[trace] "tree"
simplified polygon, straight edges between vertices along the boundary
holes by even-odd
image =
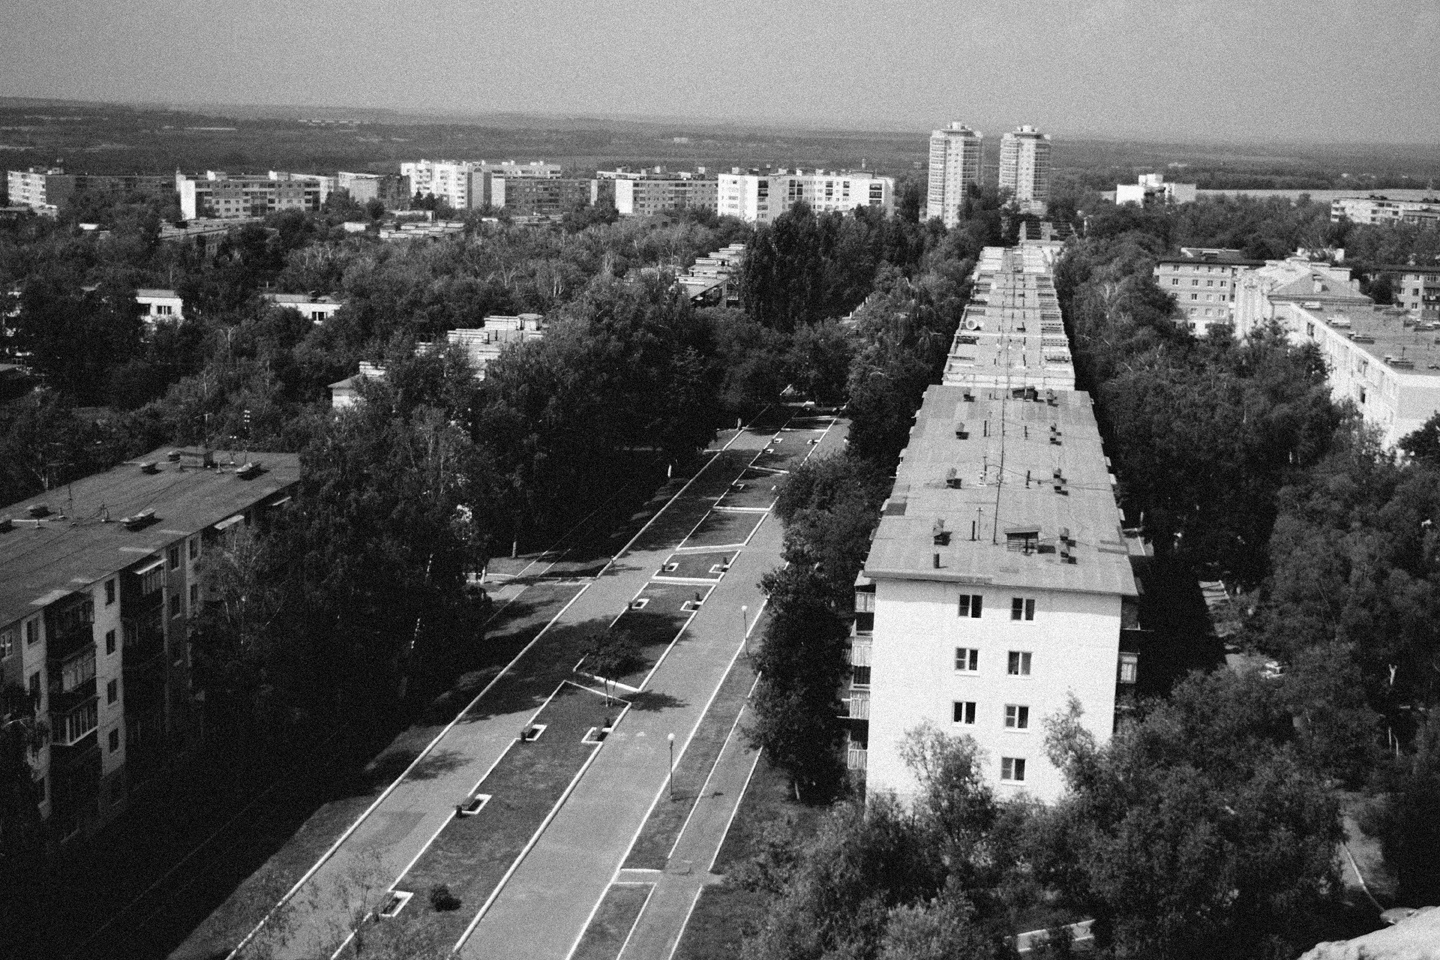
[[[761,582],[769,600],[771,613],[755,663],[760,679],[752,701],[756,719],[749,733],[752,745],[767,752],[772,763],[786,772],[798,799],[814,804],[836,796],[844,780],[844,768],[839,752],[843,734],[839,714],[838,691],[847,671],[844,644],[847,633],[845,621],[827,604],[825,588],[813,570],[792,565],[770,572]]]
[[[1408,759],[1390,795],[1383,800],[1373,831],[1379,834],[1387,863],[1396,871],[1398,882],[1398,898],[1401,903],[1433,903],[1440,899],[1440,728],[1428,722],[1420,731],[1413,756]]]
[[[1339,884],[1333,852],[1341,834],[1337,804],[1317,775],[1294,757],[1290,716],[1265,680],[1222,673],[1193,676],[1176,687],[1169,701],[1148,704],[1141,720],[1125,723],[1104,747],[1077,735],[1076,708],[1047,723],[1047,747],[1066,775],[1071,792],[1031,825],[1029,851],[1038,877],[1060,890],[1069,904],[1093,917],[1097,947],[1122,958],[1268,957],[1293,954],[1315,941]]]
[[[0,941],[0,959],[15,960],[35,956],[41,898],[35,895],[35,889],[46,881],[44,827],[38,806],[41,800],[30,758],[48,736],[48,727],[36,714],[38,704],[21,685],[0,680],[0,865],[0,894],[11,907],[7,912],[7,934]]]
[[[619,677],[636,668],[643,663],[640,645],[628,631],[607,629],[594,630],[581,644],[582,653],[581,670],[602,680],[608,707],[613,691],[613,687]]]
[[[1420,428],[1400,439],[1397,444],[1407,455],[1440,469],[1440,412],[1431,416]]]

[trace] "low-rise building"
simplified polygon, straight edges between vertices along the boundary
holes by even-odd
[[[537,314],[523,314],[516,316],[487,316],[482,328],[460,328],[447,331],[446,344],[457,346],[462,350],[474,371],[475,379],[484,381],[489,364],[498,358],[503,350],[511,346],[532,340],[543,338],[545,331],[544,318]]]
[[[1378,429],[1383,445],[1393,448],[1401,438],[1415,431],[1440,409],[1440,320],[1420,321],[1402,309],[1359,305],[1342,306],[1292,301],[1275,303],[1276,318],[1293,343],[1314,343],[1326,359],[1329,384],[1336,399],[1352,401],[1366,423]]]
[[[271,170],[268,174],[270,180],[280,181],[312,182],[319,185],[318,201],[323,206],[329,195],[338,189],[338,177],[324,174],[308,174]]]
[[[1395,293],[1395,302],[1418,319],[1431,322],[1440,320],[1440,265],[1429,267],[1407,266],[1389,268],[1397,277]]]
[[[1162,173],[1140,174],[1135,185],[1117,184],[1115,194],[1115,203],[1119,205],[1130,203],[1146,206],[1194,202],[1198,197],[1197,185],[1166,182]]]
[[[1175,297],[1180,321],[1197,336],[1205,336],[1211,326],[1219,324],[1235,324],[1234,307],[1237,281],[1243,272],[1265,266],[1265,261],[1245,258],[1239,250],[1215,248],[1182,248],[1180,256],[1159,258],[1154,269],[1155,281],[1162,291]]]
[[[369,361],[360,361],[357,374],[329,385],[333,410],[342,410],[354,405],[361,399],[360,390],[360,382],[371,378],[382,380],[387,376],[385,367]]]
[[[305,317],[318,324],[330,318],[344,305],[345,301],[328,294],[323,295],[316,293],[305,294],[263,293],[262,298],[278,306],[293,309]]]
[[[135,300],[143,307],[142,318],[148,327],[161,320],[171,320],[178,321],[183,319],[184,305],[183,300],[176,291],[167,289],[140,288],[136,290]]]
[[[742,172],[737,168],[730,173],[719,174],[717,186],[717,210],[721,216],[733,216],[750,223],[771,223],[798,202],[805,201],[816,213],[845,212],[861,207],[879,208],[886,215],[893,213],[895,185],[893,178],[873,175],[866,172],[791,171],[782,169],[772,172]]]
[[[188,621],[208,599],[197,563],[228,529],[262,516],[287,501],[300,475],[297,455],[247,452],[240,463],[231,453],[163,449],[0,510],[0,675],[25,687],[35,711],[49,725],[49,740],[30,756],[43,816],[62,840],[105,822],[121,809],[131,786],[164,775],[170,760],[189,749],[200,735],[199,712],[191,679]]]
[[[688,270],[676,278],[677,285],[684,291],[692,303],[725,306],[738,305],[738,292],[734,287],[734,280],[744,256],[745,244],[736,242],[703,257],[698,257]]]

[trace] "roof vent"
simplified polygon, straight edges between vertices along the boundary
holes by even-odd
[[[951,534],[945,527],[944,519],[937,519],[932,526],[932,532],[933,544],[936,546],[948,546],[950,541]]]
[[[134,531],[141,529],[155,521],[155,509],[152,507],[143,510],[136,514],[122,518],[121,523],[125,526],[127,530]]]
[[[263,470],[261,463],[254,461],[250,461],[241,465],[236,472],[238,477],[247,480],[252,479],[260,474]]]
[[[171,450],[167,455],[167,460],[170,462],[178,462],[181,458],[181,452],[178,450]]]
[[[953,489],[960,489],[962,486],[962,478],[959,476],[956,468],[952,467],[947,469],[946,478],[946,486]]]
[[[969,435],[966,425],[963,421],[956,421],[954,428],[956,439],[968,439]]]
[[[0,532],[9,532],[13,527],[13,519],[7,516],[5,517],[0,517]]]
[[[159,468],[158,464],[152,461],[146,461],[139,464],[141,472],[147,474],[155,474],[159,472]]]

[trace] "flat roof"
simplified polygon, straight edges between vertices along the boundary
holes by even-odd
[[[938,385],[928,388],[863,570],[867,578],[939,581],[1023,589],[1137,596],[1138,592],[1129,556],[1141,547],[1122,533],[1122,520],[1088,394],[1074,390],[1037,391],[1035,400],[1016,399],[1009,389],[970,391],[959,386]],[[938,524],[950,535],[946,544],[934,543]],[[1057,471],[1064,481],[1057,492]]]
[[[13,519],[12,529],[0,533],[0,624],[7,624],[36,612],[48,602],[139,563],[176,540],[222,521],[298,482],[300,471],[298,454],[251,451],[213,451],[214,468],[201,467],[197,456],[183,456],[178,463],[166,459],[173,447],[163,447],[144,456],[0,509],[0,516]],[[154,522],[133,531],[119,520],[153,508]],[[244,480],[235,471],[245,461],[261,465],[261,473]],[[50,512],[40,519],[30,517],[30,506],[47,504]],[[139,463],[155,463],[155,473],[142,472]]]
[[[1325,303],[1318,309],[1300,308],[1305,316],[1330,328],[1335,335],[1347,339],[1360,351],[1399,374],[1432,376],[1440,376],[1440,321],[1416,321],[1408,312],[1386,307]]]
[[[1050,270],[1055,245],[1043,243],[1007,249],[988,247],[983,250],[973,276],[972,297],[953,340],[943,375],[944,384],[976,386],[1030,386],[1072,390],[1075,384],[1074,364]]]

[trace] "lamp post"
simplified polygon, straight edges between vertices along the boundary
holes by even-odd
[[[746,656],[749,657],[750,653],[748,634],[748,605],[742,605],[740,609],[742,614],[742,639],[744,644]]]
[[[669,752],[669,764],[667,778],[667,786],[670,799],[674,800],[674,749],[675,735],[671,732],[667,737]]]

